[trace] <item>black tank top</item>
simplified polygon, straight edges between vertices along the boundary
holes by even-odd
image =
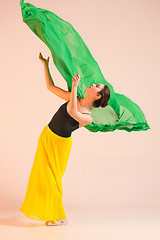
[[[48,124],[49,128],[55,133],[60,136],[65,137],[70,137],[72,132],[77,129],[79,128],[79,122],[77,121],[73,118],[71,116],[67,111],[67,104],[70,100],[69,101],[61,105],[57,112],[54,115],[51,120]],[[86,113],[86,114],[90,114],[91,115],[90,113]]]

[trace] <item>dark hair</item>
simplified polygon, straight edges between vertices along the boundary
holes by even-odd
[[[97,92],[103,96],[99,99],[94,101],[93,103],[93,107],[97,108],[100,107],[104,108],[105,107],[108,105],[108,102],[110,98],[110,91],[108,86],[106,85],[104,85],[103,89],[101,91]]]

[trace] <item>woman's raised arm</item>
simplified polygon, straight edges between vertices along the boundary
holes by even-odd
[[[47,59],[43,58],[42,54],[40,52],[39,56],[39,60],[40,59],[44,66],[45,78],[48,91],[49,90],[57,96],[67,101],[70,100],[71,92],[67,91],[64,90],[56,86],[55,85],[52,78],[50,73],[48,64],[49,60],[49,56]]]
[[[41,53],[39,53],[39,58],[42,63],[43,63],[44,67],[45,77],[47,88],[51,85],[54,85],[54,83],[50,73],[48,63],[49,65],[49,57],[46,59],[43,57]]]

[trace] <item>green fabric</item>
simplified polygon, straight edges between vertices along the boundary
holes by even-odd
[[[93,132],[99,131],[104,132],[113,131],[117,129],[121,130],[125,130],[129,132],[134,131],[138,131],[150,129],[143,113],[139,106],[124,95],[115,92],[112,86],[104,77],[97,63],[91,54],[85,43],[77,32],[69,22],[65,21],[52,12],[44,9],[38,8],[29,3],[26,3],[22,0],[20,2],[23,20],[28,26],[47,46],[50,50],[52,55],[53,61],[55,65],[67,83],[68,91],[71,91],[72,83],[72,78],[76,73],[80,74],[80,81],[77,88],[77,94],[80,98],[84,98],[86,95],[86,88],[90,86],[93,82],[95,84],[99,83],[107,85],[110,90],[110,98],[108,104],[105,108],[95,108],[93,106],[91,110],[93,118],[93,122],[90,124],[85,126],[85,128]]]

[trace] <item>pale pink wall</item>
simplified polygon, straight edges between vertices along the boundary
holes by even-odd
[[[160,1],[111,1],[105,0],[57,1],[29,0],[30,3],[38,7],[47,9],[54,12],[63,19],[71,23],[81,36],[98,63],[104,75],[114,88],[115,92],[124,94],[138,104],[142,109],[151,128],[147,131],[135,132],[118,131],[106,133],[93,133],[84,128],[79,129],[72,134],[73,142],[71,153],[66,171],[63,178],[64,198],[64,205],[73,207],[80,205],[105,207],[109,209],[138,208],[149,208],[160,209],[160,183],[159,124],[160,115],[159,108],[160,73],[159,69],[160,55],[160,35],[159,31],[160,15]],[[0,187],[1,210],[14,207],[19,208],[23,200],[36,149],[38,138],[43,128],[50,120],[55,112],[64,101],[55,96],[47,90],[44,77],[43,66],[38,57],[40,51],[45,57],[50,56],[50,67],[52,76],[57,86],[67,89],[67,85],[53,63],[49,49],[28,27],[22,20],[21,11],[19,1],[6,1],[0,2],[1,33],[0,56],[1,91],[0,95],[1,109],[1,133],[0,144],[1,148]]]

